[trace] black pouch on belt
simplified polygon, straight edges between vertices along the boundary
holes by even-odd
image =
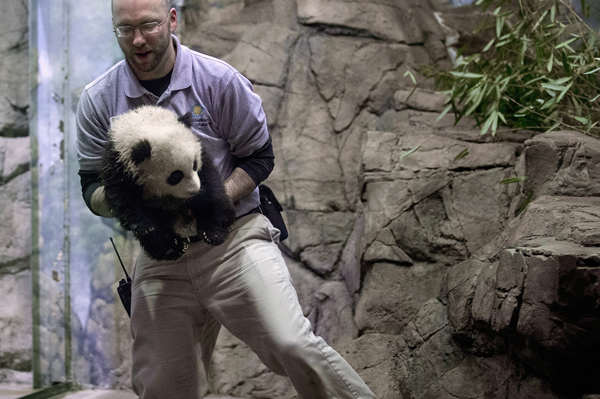
[[[280,230],[280,241],[285,240],[288,236],[288,232],[281,213],[283,209],[272,191],[268,186],[261,184],[259,188],[261,208],[262,213],[267,217],[273,226]]]

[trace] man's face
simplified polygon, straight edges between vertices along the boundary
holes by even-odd
[[[151,23],[161,23],[155,33],[142,33],[140,29],[134,29],[131,37],[117,37],[118,43],[124,54],[126,59],[136,74],[138,78],[143,80],[161,77],[168,73],[174,61],[174,54],[170,33],[176,29],[176,13],[174,9],[169,10],[164,0],[113,0],[113,23],[115,27],[125,26],[132,27],[138,27],[142,24]]]

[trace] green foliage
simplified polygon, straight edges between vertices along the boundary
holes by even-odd
[[[515,129],[527,129],[547,131],[563,128],[596,135],[600,133],[599,121],[600,115],[600,52],[597,45],[598,35],[576,13],[567,0],[478,0],[476,4],[493,13],[481,35],[489,34],[490,41],[477,53],[458,57],[455,67],[449,71],[437,71],[433,74],[439,87],[447,91],[449,101],[441,117],[452,110],[457,121],[466,116],[472,116],[480,126],[482,134],[495,133],[501,124]],[[586,1],[582,0],[582,9],[587,9]]]

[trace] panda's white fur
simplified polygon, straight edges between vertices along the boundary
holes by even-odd
[[[198,137],[180,121],[174,112],[161,107],[151,106],[143,106],[114,118],[111,122],[111,136],[114,144],[114,148],[119,154],[118,160],[124,165],[125,170],[135,177],[136,181],[144,187],[144,198],[163,198],[169,196],[180,199],[185,199],[199,192],[201,185],[197,171],[202,167],[202,146]],[[136,145],[143,140],[149,141],[151,153],[150,157],[137,164],[133,161],[132,152]],[[183,177],[179,183],[172,185],[167,183],[170,174],[177,169],[183,173]]]

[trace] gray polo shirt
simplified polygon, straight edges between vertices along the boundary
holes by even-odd
[[[266,144],[269,138],[266,119],[259,96],[253,90],[251,83],[234,68],[221,60],[196,52],[180,44],[178,39],[173,35],[177,53],[170,84],[160,98],[143,88],[125,60],[119,62],[84,88],[79,101],[76,118],[79,165],[82,171],[100,171],[102,167],[102,157],[108,142],[108,134],[111,118],[139,106],[148,104],[161,106],[172,110],[180,116],[192,112],[192,129],[202,140],[223,178],[227,178],[235,168],[234,157],[247,157]],[[259,205],[258,188],[253,193],[239,202],[236,210],[238,215],[246,213]]]

